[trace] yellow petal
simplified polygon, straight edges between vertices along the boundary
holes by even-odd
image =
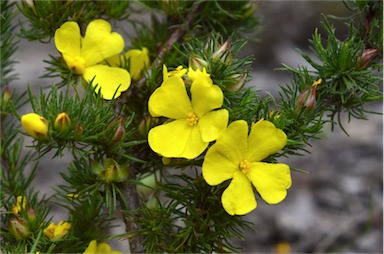
[[[121,92],[125,91],[130,87],[131,81],[130,74],[125,69],[107,66],[105,65],[96,65],[91,67],[86,68],[83,74],[83,78],[89,83],[93,79],[92,85],[97,87],[96,92],[100,91],[101,94],[104,99],[109,100],[113,99],[113,95],[115,94],[114,99],[120,96]]]
[[[281,130],[276,128],[273,123],[262,119],[253,125],[248,140],[248,153],[247,157],[250,162],[260,161],[284,148],[287,142],[287,137],[285,133]]]
[[[85,60],[87,67],[95,65],[99,63],[105,59],[115,55],[120,54],[124,47],[124,41],[121,35],[115,32],[111,32],[112,29],[109,23],[104,20],[98,19],[89,23],[84,38],[82,42],[81,55]]]
[[[71,58],[80,57],[81,55],[80,51],[81,45],[81,37],[79,25],[75,22],[65,22],[60,28],[55,31],[54,39],[56,47],[58,50],[60,52],[64,55],[70,56]]]
[[[193,82],[199,79],[201,79],[204,81],[202,82],[207,82],[211,84],[212,86],[213,82],[211,78],[210,79],[210,74],[208,74],[205,67],[203,67],[203,71],[199,70],[201,69],[193,70],[190,66],[188,70],[188,75],[189,79],[193,81]]]
[[[148,137],[148,141],[150,146],[152,150],[161,155],[167,157],[183,158],[192,159],[197,157],[205,150],[209,143],[203,141],[201,138],[201,134],[196,126],[191,126],[187,124],[186,119],[180,119],[152,128],[149,132]]]
[[[275,164],[260,162],[251,163],[251,169],[246,173],[248,178],[250,179],[258,192],[263,199],[269,204],[274,204],[278,203],[284,199],[287,194],[287,190],[292,184],[289,166],[285,164]]]
[[[210,142],[216,140],[219,136],[226,128],[228,124],[229,114],[227,110],[225,109],[219,109],[221,110],[217,110],[209,112],[199,119],[198,126],[200,130],[202,138],[205,142]]]
[[[193,112],[192,106],[183,81],[180,77],[174,76],[165,80],[160,87],[155,90],[152,94],[149,99],[148,106],[150,114],[154,117],[158,117],[163,116],[172,119],[178,119],[187,117],[188,113]]]
[[[103,243],[100,243],[97,249],[98,253],[104,253],[109,254],[111,252],[111,248],[110,245],[106,244],[108,243],[101,242]]]
[[[87,248],[86,249],[83,254],[92,254],[97,253],[97,242],[96,240],[92,240],[89,244]]]
[[[222,106],[224,97],[221,88],[216,85],[209,85],[201,79],[194,82],[191,87],[192,102],[192,106],[196,114],[199,118],[203,116],[208,112],[214,109],[220,108]]]
[[[246,142],[248,134],[248,125],[246,121],[242,120],[238,120],[231,123],[225,131],[221,135],[216,141],[216,143],[211,147],[216,147],[217,151],[222,154],[234,163],[234,164],[239,165],[240,163],[245,157],[247,149],[247,142]]]
[[[217,185],[227,180],[232,178],[234,174],[238,169],[238,165],[228,158],[223,154],[217,150],[215,143],[213,146],[209,148],[205,156],[204,155],[204,160],[202,166],[202,173],[203,177],[208,184],[214,186],[212,185]]]
[[[133,80],[137,80],[140,78],[143,71],[149,68],[150,62],[148,51],[146,48],[141,49],[143,50],[133,49],[128,51],[124,54],[124,58],[129,59],[129,73],[130,73]]]
[[[255,197],[253,191],[251,183],[245,175],[241,171],[237,170],[234,175],[233,179],[227,189],[223,192],[222,199],[222,203],[224,208],[228,214],[233,215],[244,215],[255,209],[257,205]]]

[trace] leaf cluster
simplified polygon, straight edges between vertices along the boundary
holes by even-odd
[[[87,1],[83,0],[77,1],[73,1],[69,0],[65,1],[33,1],[32,4],[26,1],[22,1],[18,6],[21,13],[28,19],[30,26],[28,27],[21,23],[20,36],[30,40],[50,41],[58,27],[59,28],[65,21],[75,21],[81,26],[94,19],[105,17],[105,16],[114,19],[121,19],[126,18],[127,12],[126,12],[130,4],[128,1]]]
[[[212,187],[207,184],[195,168],[190,175],[186,173],[178,174],[174,174],[168,177],[163,184],[159,184],[158,188],[163,194],[157,198],[160,207],[154,208],[143,207],[138,211],[128,213],[140,225],[140,229],[133,233],[145,236],[144,237],[143,243],[147,251],[153,253],[164,252],[179,253],[202,252],[225,252],[238,251],[237,247],[233,246],[230,240],[234,237],[239,238],[243,238],[242,230],[249,230],[252,228],[250,223],[243,220],[239,217],[229,215],[222,209],[220,198],[222,193],[227,186],[223,185]]]

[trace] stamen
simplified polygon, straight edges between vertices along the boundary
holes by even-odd
[[[239,166],[240,170],[244,173],[246,173],[250,170],[251,166],[251,164],[248,160],[244,160],[240,162]]]
[[[191,113],[188,113],[188,117],[186,121],[187,121],[188,125],[193,126],[197,124],[199,119],[193,112],[189,112]]]

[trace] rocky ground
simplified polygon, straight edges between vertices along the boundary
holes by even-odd
[[[267,205],[260,200],[257,209],[245,218],[255,223],[255,232],[247,232],[245,241],[234,241],[244,247],[243,252],[256,253],[325,253],[329,252],[346,253],[383,253],[383,247],[383,138],[383,119],[381,115],[369,115],[367,121],[353,119],[348,123],[347,119],[342,120],[350,136],[345,135],[337,125],[333,132],[326,126],[321,140],[311,142],[310,154],[287,159],[286,164],[308,171],[307,174],[292,172],[293,184],[286,199],[278,205]],[[290,83],[290,75],[272,70],[284,63],[294,66],[305,63],[295,48],[307,49],[307,41],[320,21],[320,13],[324,12],[336,15],[346,12],[341,2],[285,2],[260,2],[260,12],[263,16],[264,31],[260,33],[261,42],[250,45],[245,52],[255,54],[255,70],[252,84],[275,95],[279,85]],[[54,81],[38,79],[44,72],[43,59],[48,60],[48,54],[57,54],[53,42],[46,44],[21,40],[15,59],[20,62],[16,65],[19,78],[14,84],[18,89],[24,90],[29,82],[35,92],[39,86],[49,85]],[[65,170],[69,160],[65,157],[52,159],[47,155],[39,167],[35,186],[43,193],[51,193],[51,186],[61,183],[59,172]],[[373,111],[382,112],[382,103],[376,103],[368,106]],[[27,107],[20,113],[25,113],[31,110]],[[340,34],[344,31],[340,25]],[[59,219],[61,215],[55,215]]]

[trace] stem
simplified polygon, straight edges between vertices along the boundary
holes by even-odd
[[[200,8],[200,4],[196,4],[193,8],[188,14],[182,24],[175,29],[169,36],[167,40],[160,49],[156,59],[153,62],[151,68],[156,69],[160,68],[163,62],[165,56],[167,52],[173,49],[173,44],[181,40],[187,31],[193,24],[194,19],[195,15],[199,12]],[[135,231],[139,229],[139,227],[129,215],[125,214],[123,216],[123,220],[126,226],[126,232],[133,237],[128,238],[129,240],[131,253],[144,253],[145,251],[143,244],[143,236],[135,234],[134,230]],[[135,184],[124,182],[121,189],[127,202],[126,204],[121,198],[118,199],[123,209],[128,209],[131,211],[137,210],[140,206],[140,200],[136,188]],[[115,112],[120,112],[123,105],[127,104],[130,94],[133,93],[137,96],[136,92],[142,87],[143,87],[147,80],[144,77],[139,80],[135,86],[135,89],[131,89],[131,92],[127,93],[121,98],[121,102],[116,105],[118,110]],[[129,178],[132,179],[136,179],[136,175],[134,171],[135,170],[131,170]],[[136,216],[140,216],[140,214],[136,214]],[[127,203],[129,207],[127,207]]]
[[[135,184],[126,182],[122,184],[121,190],[125,198],[123,201],[121,196],[119,196],[119,201],[123,210],[129,210],[133,211],[138,209],[140,206],[140,201],[138,193]],[[142,243],[143,241],[143,236],[137,235],[133,232],[139,228],[135,222],[130,215],[123,213],[123,220],[126,226],[126,232],[134,236],[128,238],[130,247],[130,253],[145,253],[145,251]],[[136,179],[136,174],[132,169],[129,176],[130,179]]]

